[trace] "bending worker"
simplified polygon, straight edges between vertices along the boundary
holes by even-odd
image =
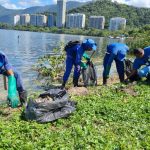
[[[146,77],[149,82],[150,80],[150,46],[143,49],[139,48],[138,49],[134,49],[134,51],[133,52],[136,57],[136,59],[134,61],[133,66],[133,70],[126,80],[126,81],[132,77],[134,77],[135,73],[136,75],[137,73],[140,78],[145,77]],[[143,66],[143,68],[140,67]]]
[[[75,87],[78,86],[78,81],[80,74],[81,67],[80,66],[82,57],[85,51],[96,51],[97,46],[95,42],[93,42],[95,41],[91,39],[87,39],[85,40],[81,43],[75,44],[74,45],[67,48],[66,51],[66,70],[64,74],[63,79],[62,88],[64,88],[71,72],[73,65],[74,67],[73,83]]]
[[[9,77],[11,76],[12,78],[15,77],[16,81],[16,85],[20,100],[21,104],[25,103],[25,102],[27,99],[27,94],[23,86],[21,78],[19,74],[15,71],[14,70],[8,61],[7,56],[2,52],[0,52],[0,74],[4,74],[2,75]]]
[[[104,58],[103,64],[104,68],[103,75],[103,85],[106,85],[107,83],[107,79],[109,78],[109,74],[110,70],[113,60],[115,60],[117,71],[119,75],[120,82],[123,82],[124,80],[124,60],[126,56],[127,52],[129,49],[130,48],[126,45],[122,43],[114,43],[107,46],[107,51]]]

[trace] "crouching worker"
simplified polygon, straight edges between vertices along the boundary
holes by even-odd
[[[104,58],[103,64],[104,68],[103,75],[103,85],[106,85],[107,83],[107,79],[109,78],[109,74],[110,70],[113,60],[115,60],[117,71],[119,75],[120,82],[123,82],[124,80],[124,60],[126,56],[127,52],[128,50],[129,52],[129,47],[127,45],[120,43],[115,43],[111,44],[107,46],[107,50]]]
[[[6,55],[2,52],[0,52],[0,74],[4,75],[4,76],[8,77],[8,99],[10,103],[11,107],[13,107],[14,108],[18,106],[19,102],[17,95],[16,90],[17,89],[19,96],[21,105],[22,105],[26,102],[27,98],[27,93],[24,88],[23,85],[22,80],[19,74],[15,71],[14,70],[10,64],[9,63]]]
[[[85,51],[96,51],[97,46],[95,42],[93,42],[95,41],[91,39],[87,39],[85,40],[81,43],[80,43],[77,41],[73,42],[69,42],[66,46],[65,48],[66,52],[66,70],[64,74],[63,79],[62,88],[64,88],[71,72],[73,66],[74,66],[74,70],[73,81],[74,87],[78,86],[78,81],[80,74],[81,68],[80,66],[82,57]]]
[[[135,48],[133,52],[136,57],[136,59],[134,61],[133,66],[133,70],[126,80],[126,81],[131,78],[135,76],[137,73],[140,78],[145,77],[147,78],[147,81],[150,81],[150,47],[147,47],[143,49],[140,48],[136,49]],[[143,66],[143,68],[140,67]]]

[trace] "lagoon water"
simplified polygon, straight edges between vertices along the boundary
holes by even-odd
[[[76,35],[55,34],[47,33],[30,32],[26,31],[5,30],[0,30],[0,51],[2,51],[7,54],[8,58],[11,63],[21,74],[23,78],[26,88],[31,89],[36,89],[36,85],[34,81],[35,81],[37,77],[37,73],[32,69],[34,64],[36,64],[37,60],[39,57],[52,52],[53,48],[57,47],[60,43],[61,42],[62,42],[66,43],[71,40],[81,40],[81,41],[88,38],[91,38],[95,40],[98,46],[98,50],[96,56],[100,59],[101,59],[104,53],[105,49],[106,48],[104,48],[107,43],[112,42],[107,39],[100,37],[91,37]],[[102,68],[102,66],[99,71],[100,75],[101,74]],[[2,88],[2,81],[0,81],[0,84]]]

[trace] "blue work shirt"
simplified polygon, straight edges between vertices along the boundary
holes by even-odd
[[[129,50],[129,48],[126,44],[118,43],[114,43],[107,46],[107,48],[106,57],[105,55],[103,66],[104,64],[104,71],[103,73],[105,77],[108,77],[110,71],[111,65],[114,59],[121,61],[121,62],[124,61],[125,58],[128,50]]]
[[[144,56],[141,58],[136,58],[134,61],[133,65],[133,69],[137,70],[143,65],[145,65],[150,66],[150,46],[145,48],[144,49]]]
[[[115,58],[120,61],[123,61],[125,59],[127,52],[128,50],[129,52],[129,48],[126,44],[120,43],[114,43],[107,46],[107,52],[105,53],[110,54],[110,58],[111,56],[112,60],[109,61],[112,62],[114,58]]]
[[[83,54],[85,51],[82,46],[83,45],[78,44],[70,48],[68,48],[67,53],[67,57],[69,57],[73,59],[74,59],[74,63],[77,65],[80,65]]]
[[[0,73],[2,69],[9,70],[13,69],[12,68],[11,64],[9,64],[7,56],[2,52],[0,52]]]
[[[115,43],[111,44],[107,46],[107,50],[106,54],[110,55],[109,58],[108,63],[104,65],[111,66],[112,63],[114,59],[116,59],[120,61],[124,61],[125,58],[128,50],[129,50],[129,48],[126,44],[118,43]]]

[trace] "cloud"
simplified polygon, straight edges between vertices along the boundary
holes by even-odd
[[[126,4],[138,7],[146,7],[150,8],[150,0],[142,0],[144,1],[138,0],[129,0],[131,1],[127,1]]]
[[[3,5],[5,8],[12,9],[19,9],[19,7],[18,7],[14,4],[10,3],[6,3]]]
[[[7,8],[12,9],[18,9],[23,8],[21,9],[30,7],[35,6],[40,6],[47,5],[52,3],[52,1],[55,2],[53,1],[57,1],[55,0],[50,1],[52,0],[15,0],[15,2],[12,1],[14,0],[0,0],[0,5],[1,5]]]
[[[21,0],[16,4],[23,8],[25,8],[33,6],[38,6],[42,5],[42,2],[39,0]]]
[[[137,7],[145,7],[150,8],[150,0],[143,0],[141,3],[141,0],[112,0],[113,2],[116,1],[119,3],[123,3],[129,5],[131,5]]]
[[[12,1],[14,0],[0,0],[0,5],[1,5],[7,8],[11,9],[15,9],[26,8],[34,6],[41,6],[45,5],[56,4],[57,2],[57,0],[15,0],[15,2]],[[150,9],[150,0],[143,0],[141,3],[141,0],[112,0],[113,2],[116,1],[119,3],[121,3],[134,6],[137,7],[149,7]],[[91,0],[73,0],[75,1],[86,2]],[[67,0],[69,1],[71,0]]]
[[[0,5],[4,6],[5,8],[12,9],[18,9],[18,7],[13,3],[9,1],[11,0],[0,0]]]

